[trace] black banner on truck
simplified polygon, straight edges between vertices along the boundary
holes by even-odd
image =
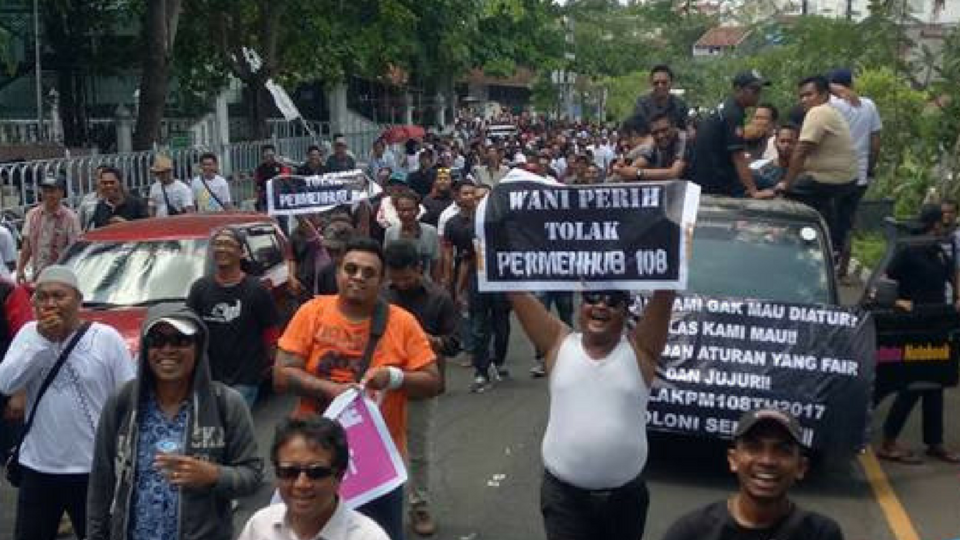
[[[807,446],[829,452],[849,452],[864,446],[869,418],[875,361],[875,329],[870,315],[855,309],[690,296],[677,299],[670,328],[670,336],[650,398],[646,425],[652,430],[731,438],[738,419],[744,412],[763,407],[772,407],[788,411],[797,417],[804,429],[804,441]]]
[[[478,264],[479,287],[481,291],[614,289],[631,290],[658,289],[684,289],[686,285],[688,252],[699,201],[699,186],[683,181],[626,183],[570,186],[520,170],[510,172],[481,203],[477,210]]]

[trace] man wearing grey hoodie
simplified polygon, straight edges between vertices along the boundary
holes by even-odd
[[[199,316],[182,304],[162,304],[151,308],[143,325],[137,378],[108,399],[98,427],[88,497],[88,540],[230,540],[233,536],[230,500],[255,492],[262,479],[263,463],[257,449],[250,413],[238,391],[211,380],[207,353],[208,331]]]

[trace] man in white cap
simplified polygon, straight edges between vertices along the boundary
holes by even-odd
[[[62,515],[66,511],[81,540],[86,529],[86,499],[96,428],[103,406],[110,394],[135,375],[135,366],[120,334],[108,325],[81,321],[80,312],[82,297],[74,272],[66,266],[52,265],[44,269],[37,281],[32,303],[36,321],[26,324],[16,336],[0,366],[0,393],[10,394],[23,390],[27,393],[27,423],[16,462],[21,475],[15,531],[15,540],[50,540],[55,539]]]
[[[157,155],[150,170],[157,179],[151,186],[148,200],[150,217],[162,217],[194,212],[196,208],[192,190],[187,184],[173,177],[173,162],[169,157],[162,155]]]
[[[73,211],[62,204],[66,189],[65,181],[49,174],[40,181],[42,203],[28,211],[25,217],[22,234],[24,240],[16,268],[17,283],[27,282],[27,267],[32,266],[32,277],[35,278],[46,266],[56,263],[59,257],[79,236],[81,229],[79,219]]]

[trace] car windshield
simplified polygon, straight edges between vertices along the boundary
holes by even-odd
[[[76,242],[63,257],[62,263],[75,269],[86,307],[146,306],[159,301],[185,299],[192,283],[204,273],[207,239],[179,239],[155,241]]]
[[[757,220],[721,220],[704,217],[697,223],[693,243],[693,257],[690,264],[688,290],[693,293],[711,296],[728,296],[801,303],[833,303],[828,278],[829,265],[824,262],[824,240],[818,227]]]

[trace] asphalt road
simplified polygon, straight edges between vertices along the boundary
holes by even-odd
[[[541,469],[539,447],[546,420],[546,381],[527,376],[532,359],[532,349],[515,324],[508,362],[515,375],[479,396],[468,392],[471,370],[451,364],[448,370],[448,393],[440,398],[432,485],[434,510],[440,529],[435,538],[446,540],[535,540],[544,538],[538,504]],[[960,467],[931,462],[916,467],[882,463],[883,475],[892,484],[892,495],[883,497],[887,512],[882,509],[861,464],[856,460],[846,463],[825,463],[797,488],[795,495],[801,505],[837,519],[848,540],[952,540],[960,538]],[[687,511],[728,496],[737,486],[724,461],[724,445],[695,439],[654,437],[646,473],[651,496],[646,538],[659,539],[671,522]],[[267,453],[275,422],[294,407],[291,398],[273,396],[257,405],[255,419],[262,453]],[[947,392],[947,444],[960,449],[960,392],[954,389]],[[11,538],[15,492],[5,485],[0,488],[0,539]],[[243,501],[236,515],[237,532],[250,514],[269,500],[273,488],[268,483],[255,495]],[[901,440],[919,446],[919,409],[913,414]],[[895,522],[901,535],[893,534],[886,515],[901,506],[906,515]],[[874,416],[874,431],[878,429],[889,403],[883,403]]]

